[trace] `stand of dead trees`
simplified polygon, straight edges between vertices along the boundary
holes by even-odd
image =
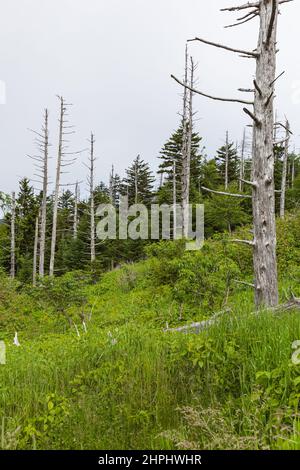
[[[254,88],[246,89],[241,89],[241,91],[253,94],[254,98],[249,100],[234,98],[221,98],[204,93],[191,87],[172,76],[181,85],[197,94],[211,99],[226,102],[239,103],[252,107],[243,107],[244,112],[251,118],[253,124],[252,173],[251,181],[244,180],[243,183],[251,186],[252,190],[253,225],[253,240],[239,240],[239,242],[245,243],[253,248],[253,255],[255,300],[257,308],[264,306],[273,307],[278,304],[278,285],[276,251],[275,197],[274,178],[274,151],[273,147],[274,125],[274,113],[273,104],[276,78],[277,28],[279,5],[293,1],[291,0],[261,0],[254,2],[249,2],[243,5],[226,8],[222,11],[236,12],[246,11],[239,19],[229,27],[238,26],[257,18],[259,22],[259,28],[258,43],[256,49],[250,51],[226,46],[197,37],[190,41],[195,41],[236,53],[243,57],[255,60],[256,64],[255,78],[253,82]]]

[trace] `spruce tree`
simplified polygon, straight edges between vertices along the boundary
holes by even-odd
[[[152,172],[148,163],[147,163],[138,155],[137,157],[126,171],[126,176],[123,180],[122,195],[128,195],[129,206],[136,203],[143,204],[149,206],[153,202],[154,192],[153,194],[155,178]]]

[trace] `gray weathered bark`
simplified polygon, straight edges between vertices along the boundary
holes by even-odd
[[[33,282],[33,286],[36,286],[37,270],[38,257],[38,253],[39,233],[39,214],[36,218],[35,231],[34,243],[33,260],[33,276],[32,278]]]
[[[256,305],[270,307],[278,305],[278,285],[276,251],[275,195],[274,189],[274,155],[273,146],[274,112],[273,107],[274,83],[276,76],[276,43],[278,12],[278,0],[261,0],[259,4],[260,29],[257,48],[255,88],[253,131],[252,179],[255,184],[253,188],[253,217],[254,239],[253,257],[255,281],[255,295]]]
[[[76,241],[77,238],[78,232],[78,210],[79,192],[79,184],[80,183],[76,182],[75,187],[74,207],[74,211],[73,230],[73,237]]]
[[[239,187],[239,191],[243,191],[243,181],[245,177],[245,158],[246,140],[246,128],[244,128],[242,143],[241,148],[240,167],[240,174]]]
[[[186,202],[188,198],[187,187],[187,180],[188,172],[187,168],[188,162],[188,103],[188,90],[185,85],[184,89],[183,98],[182,128],[182,147],[181,152],[182,164],[181,187],[181,205],[182,217],[181,215],[182,223],[182,234],[185,238],[188,232],[187,213],[188,209],[186,206]],[[188,49],[186,44],[185,53],[185,61],[184,84],[188,86]]]
[[[57,226],[58,204],[59,200],[59,196],[61,173],[61,168],[63,148],[63,134],[64,118],[66,110],[63,97],[59,97],[60,103],[59,131],[59,136],[58,151],[56,171],[56,177],[54,197],[53,206],[53,214],[52,231],[51,248],[49,272],[50,277],[54,275],[55,255],[56,248]]]
[[[190,70],[190,86],[188,102],[188,114],[187,131],[186,142],[187,140],[186,151],[183,156],[182,167],[183,165],[182,184],[182,196],[183,218],[183,233],[185,238],[188,238],[189,230],[189,207],[190,185],[190,172],[192,149],[193,125],[193,96],[194,94],[192,90],[194,85],[194,74],[195,68],[192,56],[190,59],[191,63]]]
[[[46,233],[47,211],[47,203],[48,181],[48,158],[49,142],[48,119],[48,111],[46,108],[45,112],[43,132],[43,152],[42,161],[43,183],[43,194],[41,208],[41,215],[39,251],[39,272],[40,278],[44,276],[45,253],[46,239]]]
[[[13,280],[15,277],[15,267],[16,263],[15,258],[15,231],[16,211],[16,203],[15,192],[12,192],[11,213],[11,261],[10,272],[10,276]]]
[[[229,179],[228,175],[229,163],[229,139],[228,130],[226,133],[225,153],[225,185],[224,183],[225,191],[229,190],[228,189]]]
[[[96,259],[95,240],[95,212],[94,189],[94,176],[95,162],[94,147],[95,141],[93,133],[91,133],[90,148],[90,174],[89,178],[90,190],[90,227],[91,231],[90,234],[91,240],[90,244],[91,256],[91,260],[92,264]]]
[[[253,121],[252,181],[248,182],[252,187],[253,225],[254,240],[250,243],[253,248],[253,257],[255,284],[255,300],[257,308],[266,307],[275,307],[278,303],[278,287],[276,249],[275,202],[274,173],[274,154],[273,147],[274,115],[273,104],[275,83],[280,76],[276,77],[276,49],[278,13],[278,6],[293,0],[262,0],[251,3],[223,9],[223,11],[235,11],[250,9],[247,22],[258,16],[260,23],[258,44],[255,51],[242,51],[198,38],[193,39],[207,44],[241,54],[244,57],[256,59],[256,71],[254,83],[254,102],[247,102],[254,107],[253,111],[244,107],[244,111]],[[246,103],[246,100],[221,98],[204,93],[198,90],[192,90],[198,94],[216,100],[229,102]],[[187,89],[191,88],[173,76],[176,81]],[[233,26],[237,26],[243,23],[241,19]]]
[[[281,187],[280,208],[280,217],[283,218],[285,217],[285,204],[286,198],[287,176],[287,167],[289,150],[290,132],[290,125],[287,119],[286,124],[286,137],[284,154],[283,158],[282,179]]]

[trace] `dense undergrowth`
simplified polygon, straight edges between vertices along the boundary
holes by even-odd
[[[97,283],[84,273],[72,273],[55,280],[46,279],[35,289],[15,284],[1,274],[0,299],[0,334],[7,344],[7,364],[0,366],[0,449],[160,449],[262,449],[269,448],[300,449],[299,403],[300,395],[300,366],[292,362],[293,343],[300,339],[300,316],[298,311],[254,313],[251,289],[236,280],[252,281],[250,248],[232,244],[221,235],[208,241],[200,252],[186,252],[182,243],[164,242],[147,247],[147,260],[107,273]],[[300,215],[295,215],[278,224],[278,248],[281,300],[300,294]],[[215,325],[198,335],[166,332],[165,328],[208,318],[216,311],[226,311]],[[15,330],[19,333],[20,347],[13,346],[12,341]]]

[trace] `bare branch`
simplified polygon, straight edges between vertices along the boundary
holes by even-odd
[[[228,196],[240,198],[251,198],[252,200],[252,196],[244,194],[235,193],[231,193],[219,191],[214,190],[207,188],[203,186],[201,186],[201,189],[208,192],[220,195]]]
[[[217,43],[212,42],[204,39],[202,38],[196,37],[193,39],[188,40],[188,42],[199,41],[206,44],[219,48],[220,48],[233,52],[246,55],[251,56],[256,58],[258,55],[257,53],[234,48]]]
[[[253,105],[253,102],[237,99],[230,99],[217,97],[210,95],[206,94],[187,85],[178,79],[173,75],[171,75],[172,80],[173,79],[182,86],[188,89],[194,93],[195,93],[213,100],[221,101],[226,102],[234,102],[238,103],[245,104]]]
[[[261,121],[249,110],[247,108],[243,108],[243,111],[252,118],[257,125],[258,126],[262,125],[261,124]]]

